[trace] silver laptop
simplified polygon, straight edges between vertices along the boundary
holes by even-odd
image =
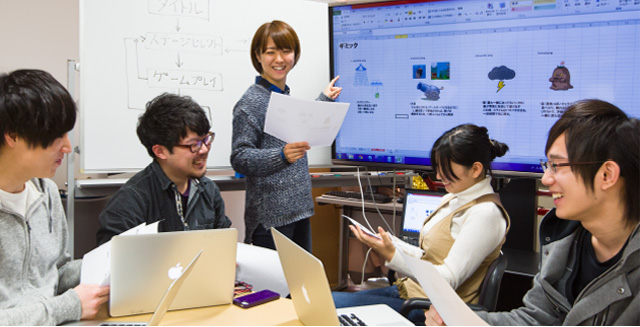
[[[412,326],[413,324],[403,316],[385,304],[353,307],[336,309],[322,262],[272,227],[271,230],[281,262],[296,313],[301,322],[305,325],[324,326],[341,325],[339,316],[346,316],[353,320],[369,325],[377,325]]]
[[[137,235],[121,235],[113,237],[111,241],[111,256],[110,260],[111,284],[109,311],[111,316],[120,316],[153,312],[168,287],[190,261],[194,253],[203,250],[199,263],[193,270],[169,308],[171,310],[232,303],[234,289],[237,240],[237,229],[223,229],[187,231]]]
[[[203,251],[204,250],[200,250],[191,261],[184,270],[169,286],[148,322],[139,322],[107,321],[105,322],[97,320],[85,320],[73,322],[63,325],[84,325],[91,326],[95,325],[102,326],[157,326],[168,310],[169,307],[175,298],[185,280],[193,269],[193,267],[198,260]]]
[[[402,224],[402,229],[400,233],[399,238],[408,243],[418,246],[420,232],[426,219],[440,204],[445,193],[435,191],[414,189],[406,189],[403,209]]]
[[[125,325],[148,326],[157,326],[168,310],[179,291],[182,285],[187,278],[203,251],[204,250],[200,250],[184,270],[171,284],[158,304],[152,316],[147,323],[123,322],[102,323],[100,326],[120,326]]]

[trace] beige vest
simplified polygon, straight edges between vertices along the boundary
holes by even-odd
[[[485,202],[494,202],[501,210],[507,224],[506,228],[505,235],[500,243],[482,262],[475,272],[456,289],[456,291],[460,298],[467,303],[477,303],[480,286],[487,272],[489,265],[498,257],[510,226],[510,220],[508,214],[501,204],[498,193],[494,193],[481,196],[465,204],[454,211],[431,228],[426,235],[421,233],[420,238],[420,246],[425,252],[422,259],[430,262],[435,265],[442,265],[455,241],[451,235],[451,223],[454,216],[459,213],[477,204]],[[401,297],[405,299],[415,297],[427,297],[420,285],[411,279],[406,277],[396,281]],[[444,206],[452,199],[441,204],[425,221],[423,226]]]

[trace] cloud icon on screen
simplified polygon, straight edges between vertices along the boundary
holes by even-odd
[[[491,80],[500,80],[502,81],[506,80],[510,80],[514,78],[516,74],[515,71],[503,65],[504,66],[495,67],[489,72],[488,77]]]

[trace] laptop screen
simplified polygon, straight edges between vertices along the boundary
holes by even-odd
[[[434,191],[411,189],[406,189],[403,212],[402,232],[401,236],[415,237],[415,238],[419,237],[420,232],[426,219],[439,205],[445,193]]]

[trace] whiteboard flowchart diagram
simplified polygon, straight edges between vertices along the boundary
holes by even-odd
[[[150,158],[136,135],[136,124],[149,101],[165,92],[189,96],[205,109],[216,137],[207,164],[211,168],[230,168],[232,112],[236,103],[255,80],[257,73],[252,65],[249,53],[251,40],[257,28],[263,23],[277,19],[285,21],[292,25],[303,42],[303,58],[290,75],[291,84],[295,86],[295,95],[304,98],[315,98],[329,80],[328,66],[326,4],[296,0],[236,0],[232,2],[220,0],[80,0],[80,54],[81,162],[82,169],[93,172],[136,171],[146,166]]]
[[[217,71],[195,70],[184,69],[188,54],[197,54],[214,60],[225,53],[236,52],[246,52],[247,40],[231,42],[244,48],[223,49],[223,37],[204,33],[194,33],[187,31],[182,27],[181,22],[192,20],[210,21],[211,1],[207,0],[173,1],[157,0],[148,2],[148,12],[151,17],[174,17],[176,22],[172,26],[166,25],[170,31],[149,31],[141,36],[124,38],[125,48],[128,109],[144,110],[148,97],[140,96],[146,94],[140,89],[149,88],[162,89],[177,94],[182,94],[185,89],[217,92],[224,91],[223,74]],[[211,120],[211,109],[207,106],[202,106],[207,111],[207,115]]]

